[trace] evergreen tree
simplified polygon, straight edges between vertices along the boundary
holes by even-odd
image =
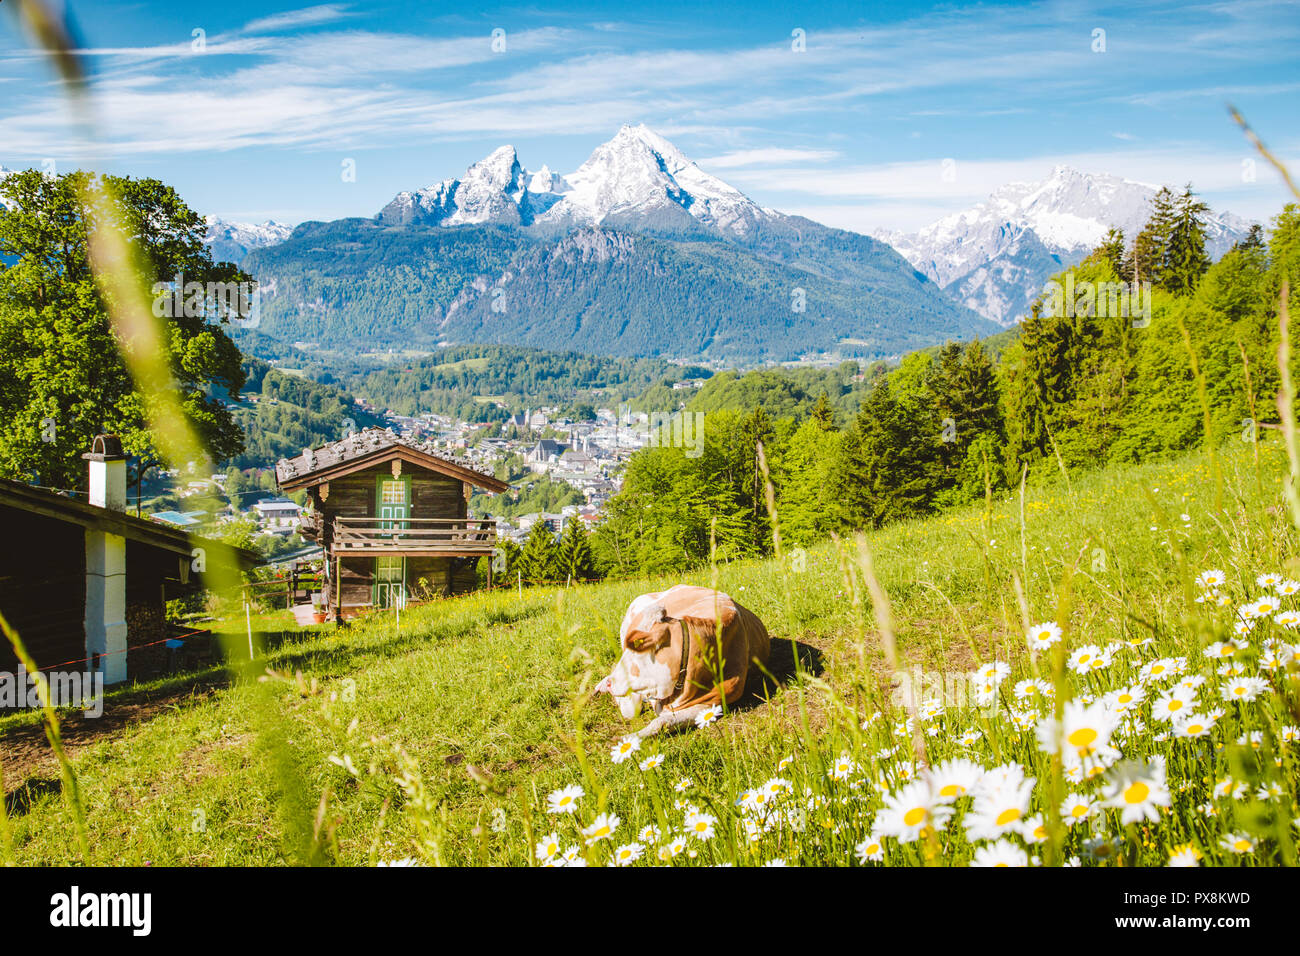
[[[540,518],[533,524],[527,536],[517,564],[525,582],[534,584],[557,580],[559,576],[560,566],[560,552],[553,532],[545,520]]]
[[[1092,255],[1108,264],[1116,277],[1123,275],[1123,264],[1125,253],[1125,238],[1122,231],[1111,226],[1101,244],[1094,251]]]
[[[1153,275],[1160,273],[1162,253],[1152,232],[1144,228],[1137,235],[1122,262],[1120,274],[1121,278],[1135,287],[1144,282],[1154,282]]]
[[[1196,199],[1189,184],[1176,202],[1170,225],[1164,272],[1161,283],[1163,288],[1178,295],[1192,294],[1209,264],[1209,259],[1205,249],[1204,215],[1209,211],[1206,204]]]
[[[1133,283],[1149,282],[1164,289],[1169,267],[1170,244],[1177,217],[1175,197],[1169,187],[1162,187],[1152,200],[1152,213],[1147,222],[1136,238],[1124,265],[1125,277]]]
[[[777,507],[783,539],[793,544],[807,545],[823,538],[839,525],[835,515],[842,505],[834,496],[829,479],[838,451],[841,435],[814,416],[802,424],[792,437],[780,462],[781,479],[778,484]]]
[[[835,429],[835,413],[827,393],[824,389],[820,394],[810,414],[812,419],[816,422],[821,429],[828,431]]]
[[[863,404],[855,423],[858,448],[848,461],[863,468],[861,474],[856,477],[870,502],[869,522],[874,526],[890,521],[926,513],[932,508],[929,477],[934,474],[940,439],[939,431],[934,426],[934,415],[923,412],[916,403],[896,394],[892,380],[887,378],[874,389]]]
[[[586,580],[595,577],[595,561],[586,530],[581,519],[574,517],[568,521],[561,535],[558,547],[558,569],[561,576],[576,581]]]
[[[1006,413],[1007,443],[1005,455],[1008,482],[1013,484],[1019,481],[1022,463],[1035,461],[1051,453],[1052,436],[1062,420],[1061,410],[1067,406],[1073,395],[1073,361],[1075,349],[1073,321],[1069,316],[1044,315],[1036,303],[1031,314],[1022,325],[1021,337],[1003,356],[1006,385]]]
[[[935,482],[936,501],[944,505],[973,500],[983,494],[986,464],[989,471],[989,478],[995,486],[1001,484],[1000,451],[1005,441],[1005,425],[1002,412],[1001,388],[996,368],[982,344],[977,339],[961,350],[960,362],[952,365],[940,384],[942,391],[941,407],[954,426],[950,433],[941,433],[944,473]]]
[[[1244,250],[1257,249],[1262,250],[1266,248],[1264,238],[1263,230],[1259,223],[1253,223],[1250,228],[1246,237],[1234,243],[1233,250]]]

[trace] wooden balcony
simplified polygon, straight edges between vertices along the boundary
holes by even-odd
[[[497,540],[495,519],[448,519],[410,518],[390,521],[373,518],[334,517],[331,553],[346,556],[370,555],[381,556],[473,556],[491,555]]]

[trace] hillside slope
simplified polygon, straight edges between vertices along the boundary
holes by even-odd
[[[1188,672],[1209,675],[1201,696],[1209,709],[1232,684],[1202,648],[1230,636],[1234,607],[1265,592],[1255,577],[1266,570],[1295,574],[1296,534],[1277,505],[1284,458],[1276,443],[1262,446],[1260,472],[1239,442],[1214,463],[1204,455],[1074,477],[1070,487],[1030,488],[1025,498],[896,525],[870,536],[875,568],[891,602],[901,660],[891,665],[868,606],[859,552],[823,546],[776,561],[747,562],[716,568],[717,584],[760,615],[776,639],[772,669],[781,682],[710,727],[644,743],[629,761],[615,762],[609,752],[628,728],[605,697],[589,700],[586,690],[614,661],[618,622],[631,597],[672,581],[630,581],[569,589],[483,593],[367,619],[346,630],[282,632],[246,679],[195,700],[174,686],[180,706],[94,742],[92,721],[68,718],[95,862],[212,865],[412,859],[426,863],[536,863],[534,846],[553,830],[562,849],[580,846],[599,804],[620,815],[611,839],[574,852],[600,865],[620,846],[638,843],[645,863],[704,864],[719,862],[847,865],[857,859],[903,866],[925,862],[926,843],[873,836],[896,827],[873,784],[904,799],[915,745],[931,764],[962,757],[987,768],[1015,759],[1030,781],[1016,786],[1017,819],[1053,818],[1060,794],[1077,791],[1092,807],[1081,822],[1042,838],[1015,827],[972,836],[981,809],[964,798],[940,806],[944,863],[962,865],[1003,852],[1011,860],[1106,862],[1120,853],[1135,865],[1163,865],[1187,843],[1211,865],[1244,859],[1219,841],[1233,828],[1249,834],[1248,858],[1261,863],[1295,862],[1289,844],[1209,788],[1253,757],[1232,742],[1247,731],[1284,748],[1281,769],[1260,765],[1260,786],[1278,787],[1270,805],[1284,829],[1295,815],[1296,749],[1273,739],[1291,719],[1270,694],[1226,706],[1205,747],[1148,713],[1170,680],[1152,675],[1152,662],[1184,658]],[[1066,629],[1058,651],[1037,657],[1038,675],[1064,693],[1099,695],[1143,678],[1142,723],[1106,734],[1123,757],[1165,774],[1142,843],[1125,842],[1121,811],[1103,806],[1112,775],[1076,782],[1053,775],[1033,731],[1052,703],[1012,692],[1032,675],[1023,624],[1055,619]],[[28,762],[15,780],[14,847],[20,863],[65,863],[76,857],[72,823],[47,763]],[[1010,664],[994,709],[975,707],[957,677],[992,659]],[[914,740],[906,731],[897,688],[948,688]],[[684,821],[678,798],[710,817],[708,838],[694,836],[678,856],[669,840]],[[1195,574],[1222,570],[1226,610],[1191,601]],[[576,783],[585,791],[573,815],[546,812],[548,792]],[[1064,666],[1091,644],[1105,649],[1106,663],[1081,677]],[[1264,617],[1254,625],[1249,661],[1266,640],[1294,633]],[[39,732],[30,717],[3,721],[6,747]],[[767,785],[775,815],[755,814],[753,789]],[[314,839],[311,824],[323,797],[329,829]],[[1029,621],[1021,622],[1012,575],[1022,581]],[[141,690],[110,696],[108,710],[128,706]],[[789,640],[797,641],[804,668],[794,675]],[[658,753],[663,765],[642,771],[637,762]],[[1224,473],[1222,502],[1213,493],[1215,469]],[[193,808],[203,811],[204,828],[189,826]],[[1220,809],[1212,818],[1195,809],[1209,801]],[[647,824],[661,826],[659,837],[638,835]],[[708,568],[684,580],[709,584]],[[253,681],[264,664],[278,677]]]

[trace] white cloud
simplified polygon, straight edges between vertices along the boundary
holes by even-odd
[[[252,20],[244,26],[243,32],[249,33],[272,32],[308,26],[313,26],[336,21],[348,16],[347,7],[341,4],[323,4]]]
[[[840,156],[839,151],[826,149],[805,149],[770,147],[734,151],[716,156],[700,158],[696,162],[702,167],[712,169],[727,169],[795,162],[827,162]]]

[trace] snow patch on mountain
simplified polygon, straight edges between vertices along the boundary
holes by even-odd
[[[239,262],[249,251],[283,242],[293,232],[293,226],[272,220],[257,224],[224,220],[214,216],[206,216],[205,221],[206,227],[204,241],[217,261]]]
[[[1036,183],[1011,182],[999,188],[983,203],[941,219],[912,234],[879,230],[871,234],[891,245],[913,265],[976,312],[1005,326],[1022,317],[1051,274],[1081,260],[1102,241],[1111,226],[1121,229],[1129,242],[1147,222],[1158,187],[1106,174],[1089,174],[1058,164],[1046,179]],[[1207,250],[1216,259],[1247,233],[1250,223],[1229,213],[1211,214],[1206,220]]]
[[[533,183],[538,177],[527,172],[520,163],[515,147],[507,145],[497,149],[484,159],[470,166],[462,178],[444,181],[413,192],[407,191],[398,194],[377,216],[381,222],[394,225],[415,222],[424,224],[450,226],[478,223],[492,223],[518,226],[530,224],[538,206],[545,208],[550,203],[531,201],[534,194]],[[549,192],[544,176],[538,183],[538,194]]]
[[[469,168],[463,178],[446,180],[419,190],[399,193],[376,217],[385,224],[418,223],[449,226],[477,223],[501,223],[561,231],[592,226],[615,226],[626,222],[649,223],[668,230],[702,229],[741,238],[751,234],[758,223],[781,216],[757,205],[740,191],[700,169],[673,144],[644,125],[624,125],[612,139],[598,146],[576,171],[563,176],[544,166],[533,174],[523,168],[513,147],[502,147]]]

